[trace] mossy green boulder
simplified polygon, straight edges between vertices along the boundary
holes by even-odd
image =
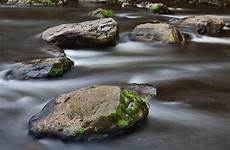
[[[172,14],[172,10],[171,12],[168,7],[165,5],[161,3],[149,3],[146,5],[146,9],[150,11],[151,12],[161,14]]]
[[[151,95],[155,94],[155,90],[152,86],[135,85],[123,87],[117,86],[101,85],[103,86],[95,86],[78,90],[62,95],[55,99],[50,101],[41,111],[41,112],[31,118],[29,122],[29,132],[31,136],[38,137],[49,137],[53,138],[54,137],[66,140],[67,139],[75,140],[92,138],[96,138],[103,137],[111,135],[112,136],[126,131],[137,124],[139,122],[143,121],[147,117],[149,109],[148,105],[146,101],[149,97]]]
[[[6,74],[6,78],[9,79],[34,79],[49,78],[62,76],[65,73],[70,70],[74,63],[68,58],[66,57],[61,57],[59,58],[55,58],[39,59],[27,62],[23,62],[16,65]]]
[[[87,14],[90,16],[91,16],[99,18],[108,18],[113,16],[113,14],[112,10],[108,9],[98,8],[97,9],[92,11]]]

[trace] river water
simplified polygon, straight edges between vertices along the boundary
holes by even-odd
[[[108,47],[101,49],[65,49],[66,54],[75,62],[74,68],[62,78],[47,80],[37,80],[21,81],[4,79],[4,75],[15,62],[40,58],[53,57],[52,49],[41,41],[40,33],[47,28],[64,23],[78,22],[93,19],[87,16],[88,11],[101,5],[79,3],[61,8],[24,7],[0,6],[0,150],[123,150],[138,150],[143,149],[150,150],[230,150],[230,40],[230,29],[226,27],[223,33],[214,37],[200,36],[189,31],[185,31],[193,37],[192,42],[182,46],[171,45],[149,44],[129,41],[128,34],[137,24],[154,21],[155,19],[165,22],[173,19],[196,14],[205,14],[216,15],[225,20],[230,25],[230,10],[204,6],[183,6],[171,7],[177,15],[154,15],[145,11],[144,9],[130,8],[123,9],[115,6],[103,5],[114,10],[115,19],[119,22],[120,34],[120,40],[115,47]],[[134,132],[114,138],[101,141],[90,141],[70,143],[47,139],[35,140],[28,135],[27,123],[29,118],[36,113],[52,98],[66,92],[94,84],[122,84],[125,83],[152,83],[157,89],[157,96],[150,101],[150,113],[148,119],[140,128],[136,128]]]

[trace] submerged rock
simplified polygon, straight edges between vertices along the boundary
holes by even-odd
[[[223,30],[223,28],[225,25],[225,24],[222,18],[221,20],[220,18],[206,15],[202,15],[204,16],[193,16],[187,17],[177,21],[173,22],[173,24],[174,24],[181,27],[187,27],[191,28],[195,30],[200,34],[215,34]]]
[[[108,18],[113,16],[113,14],[112,10],[109,10],[101,8],[97,8],[97,9],[88,13],[89,17],[90,16],[101,18]]]
[[[55,58],[39,59],[23,63],[21,63],[17,65],[6,74],[6,78],[9,79],[21,79],[19,80],[26,79],[35,79],[42,78],[57,77],[61,76],[66,72],[70,70],[73,65],[73,63],[70,59],[66,57],[61,57],[63,58]]]
[[[82,22],[83,23],[64,24],[50,28],[43,32],[42,35],[42,39],[46,41],[51,44],[53,44],[59,46],[63,48],[69,48],[88,47],[109,46],[115,44],[119,34],[118,33],[118,25],[116,21],[114,19],[110,18],[103,18],[97,20]]]
[[[170,43],[175,44],[184,42],[185,39],[183,34],[182,34],[177,30],[175,26],[167,24],[168,23],[161,23],[155,22],[157,23],[149,23],[141,24],[135,27],[131,34],[131,39],[136,41],[151,42],[155,42]]]
[[[167,6],[161,3],[150,3],[146,5],[146,9],[154,13],[163,14],[172,14],[172,11],[170,10],[169,9]]]
[[[117,86],[95,86],[74,91],[63,95],[50,101],[41,111],[41,112],[32,117],[29,122],[29,131],[30,135],[40,138],[45,137],[58,138],[66,140],[74,140],[94,138],[98,138],[115,135],[123,132],[127,130],[146,118],[148,114],[148,106],[146,102],[148,96],[146,95],[151,95],[155,94],[155,88],[147,85],[136,85],[132,85],[123,87]],[[140,90],[141,87],[144,90]]]

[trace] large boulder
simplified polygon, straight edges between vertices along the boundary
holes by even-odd
[[[98,9],[89,12],[88,15],[93,17],[104,18],[112,17],[113,15],[113,14],[112,10],[109,10],[101,8],[96,8]]]
[[[74,63],[68,58],[67,57],[63,57],[61,58],[55,58],[39,59],[27,62],[20,63],[18,64],[7,72],[6,77],[8,79],[17,79],[21,80],[28,79],[37,79],[44,78],[57,77],[61,76],[66,72],[70,70]]]
[[[146,5],[146,9],[150,11],[151,12],[161,14],[172,14],[172,11],[165,5],[161,3],[149,3]]]
[[[111,136],[121,133],[128,130],[139,122],[143,121],[148,115],[148,106],[146,102],[148,96],[155,94],[155,88],[148,85],[139,85],[135,84],[135,85],[126,86],[122,87],[118,86],[94,86],[74,91],[60,96],[48,102],[46,106],[37,114],[30,119],[29,124],[29,133],[33,136],[39,138],[44,137],[55,138],[59,138],[65,140],[74,140],[98,138],[104,137]]]
[[[91,47],[106,46],[113,45],[115,44],[119,34],[118,33],[118,25],[116,21],[114,19],[110,18],[104,18],[96,20],[83,22],[82,23],[64,24],[50,28],[43,32],[42,35],[42,39],[48,42],[49,43],[59,46],[63,48],[72,48],[87,47]]]
[[[180,20],[174,22],[172,23],[180,27],[186,27],[191,28],[195,30],[200,34],[215,34],[223,30],[223,28],[225,25],[224,21],[221,19],[220,18],[206,15],[201,15],[203,16],[194,16],[186,17]]]
[[[174,44],[178,44],[184,42],[184,35],[179,32],[176,28],[175,26],[167,24],[168,23],[160,23],[156,22],[158,23],[149,23],[141,24],[135,27],[130,36],[132,40],[146,42],[157,42]]]

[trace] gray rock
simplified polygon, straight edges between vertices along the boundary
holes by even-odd
[[[41,111],[41,112],[31,118],[29,122],[29,133],[33,136],[39,138],[43,137],[58,138],[65,140],[74,140],[94,138],[98,138],[115,135],[126,131],[134,126],[139,122],[143,121],[147,117],[148,113],[148,106],[146,100],[149,98],[148,95],[155,95],[155,89],[149,85],[142,85],[134,84],[132,85],[123,87],[117,86],[95,86],[74,91],[63,95],[50,101]],[[140,90],[141,87],[144,90]]]
[[[172,23],[179,27],[186,27],[191,28],[198,32],[200,34],[215,34],[223,30],[223,28],[225,25],[224,21],[221,19],[220,18],[206,15],[202,15],[204,16],[193,16],[187,17],[177,21],[176,21]]]
[[[70,59],[66,57],[61,57],[63,58],[57,58],[39,59],[35,60],[18,64],[9,71],[7,72],[6,77],[8,79],[17,79],[21,80],[30,79],[34,79],[45,78],[62,76],[64,73],[70,70],[73,64],[73,63]]]
[[[136,41],[149,42],[157,42],[174,44],[178,44],[184,42],[185,39],[183,35],[177,30],[175,26],[164,23],[160,23],[156,22],[157,23],[149,23],[141,24],[135,27],[131,34],[131,39]]]
[[[70,48],[89,47],[108,46],[113,45],[115,44],[118,38],[118,25],[116,21],[114,19],[110,18],[104,18],[96,20],[83,22],[81,23],[65,24],[54,27],[48,29],[42,33],[42,39],[48,42],[48,43],[56,45],[63,48]]]

